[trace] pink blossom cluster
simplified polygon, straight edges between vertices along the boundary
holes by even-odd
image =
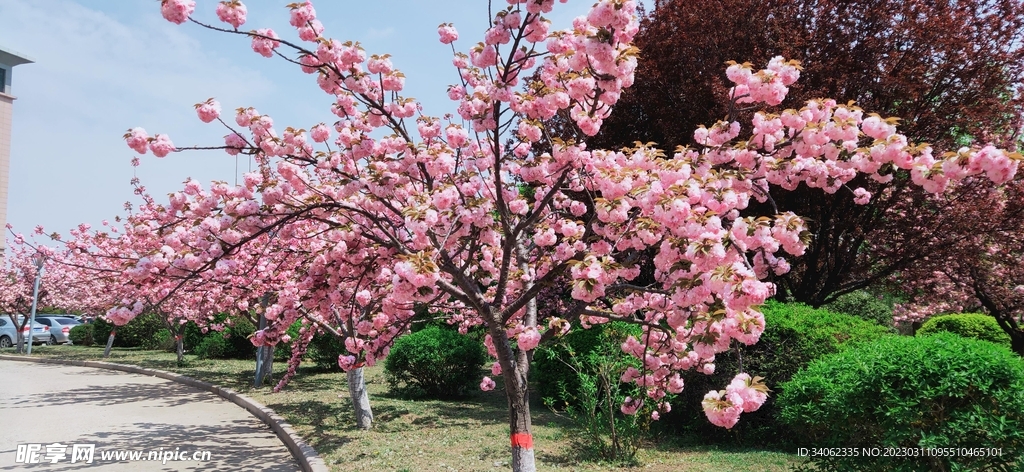
[[[216,14],[221,21],[229,24],[236,29],[245,23],[247,14],[247,7],[238,0],[226,0],[219,3],[216,10]]]
[[[776,56],[769,63],[767,68],[756,72],[752,70],[750,64],[741,64],[731,63],[726,72],[728,79],[736,84],[730,91],[730,96],[738,103],[757,103],[762,102],[772,106],[781,104],[788,92],[788,86],[794,84],[799,77],[799,64],[795,61],[786,61],[781,56]]]
[[[154,137],[149,137],[143,128],[136,127],[128,131],[123,137],[131,148],[140,154],[145,154],[149,150],[157,157],[161,158],[176,150],[168,135],[158,134]]]
[[[265,57],[273,57],[274,50],[281,46],[280,45],[279,37],[272,29],[266,28],[254,30],[251,35],[252,39],[251,44],[253,51]]]
[[[220,103],[211,98],[206,101],[195,105],[195,106],[199,119],[205,123],[209,123],[215,120],[219,117],[221,110]]]
[[[195,10],[196,4],[194,0],[161,0],[161,13],[164,18],[169,21],[177,24],[181,24],[187,21],[190,16]]]
[[[710,392],[705,395],[702,405],[706,416],[713,424],[730,429],[738,422],[741,413],[756,411],[766,401],[768,389],[761,381],[761,377],[750,378],[749,374],[741,373],[736,376],[724,390]]]
[[[300,39],[304,41],[313,42],[317,40],[323,31],[323,25],[316,17],[316,12],[311,2],[307,0],[306,2],[290,4],[290,17],[289,21],[290,25],[296,28],[299,34]]]

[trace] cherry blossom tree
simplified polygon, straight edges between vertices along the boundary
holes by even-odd
[[[176,280],[146,304],[160,304],[197,279],[218,280],[250,260],[258,264],[296,253],[303,262],[273,291],[275,300],[265,312],[269,325],[254,337],[255,344],[276,344],[295,321],[333,318],[319,328],[343,327],[348,354],[338,359],[345,370],[369,365],[385,355],[394,339],[405,332],[417,303],[446,312],[463,329],[482,324],[488,333],[485,342],[508,399],[513,471],[536,471],[527,380],[533,349],[579,324],[586,326],[617,320],[643,325],[643,336],[628,338],[621,348],[643,361],[621,377],[639,386],[644,397],[627,399],[621,411],[633,415],[646,401],[665,412],[668,395],[682,391],[681,370],[714,371],[714,357],[737,342],[754,344],[765,326],[757,307],[776,292],[768,277],[788,272],[787,257],[802,255],[807,243],[806,223],[797,214],[780,212],[766,218],[739,215],[754,199],[771,206],[769,188],[807,186],[828,193],[850,191],[864,204],[872,198],[865,189],[846,186],[861,174],[883,182],[899,170],[913,172],[916,184],[937,193],[950,181],[980,175],[1000,184],[1013,178],[1021,156],[989,146],[944,156],[927,145],[910,144],[889,120],[828,99],[808,101],[802,108],[774,112],[800,74],[799,65],[776,56],[761,71],[748,64],[731,64],[726,71],[734,104],[761,109],[746,123],[724,121],[694,131],[695,148],[681,148],[670,156],[645,144],[618,150],[589,149],[584,143],[552,139],[542,122],[563,111],[584,134],[595,135],[625,88],[633,84],[637,50],[629,44],[638,27],[634,1],[602,0],[568,29],[554,32],[544,17],[554,6],[554,0],[510,0],[468,54],[454,50],[453,63],[462,81],[447,90],[459,114],[440,118],[423,114],[416,100],[401,95],[405,79],[385,55],[367,55],[358,44],[326,38],[311,2],[288,5],[300,40],[291,42],[269,29],[239,31],[247,13],[240,1],[222,2],[216,13],[230,28],[193,20],[195,1],[163,0],[161,6],[165,19],[249,38],[254,52],[298,64],[330,98],[338,123],[277,131],[271,116],[240,107],[232,125],[219,117],[220,105],[212,100],[196,106],[199,119],[224,125],[228,134],[219,149],[253,156],[259,169],[245,176],[243,185],[214,184],[208,193],[192,183],[133,227],[165,244],[141,251],[133,273],[140,280]],[[740,372],[724,390],[707,393],[703,406],[711,422],[728,428],[765,401],[764,384]],[[135,128],[124,137],[132,149],[162,157],[179,150],[168,137]],[[539,309],[538,296],[552,285],[567,283],[570,299],[559,313]],[[639,283],[641,252],[654,250],[652,283]],[[248,247],[271,235],[280,252],[266,258]],[[454,44],[460,33],[446,23],[437,29],[442,43]],[[551,152],[532,153],[533,144],[546,140]],[[191,223],[168,232],[168,219]],[[493,389],[497,383],[485,376],[480,388]],[[298,343],[308,342],[314,331],[306,328]]]
[[[797,103],[823,96],[857,101],[858,106],[888,116],[901,116],[900,130],[911,140],[945,148],[958,147],[971,138],[1004,145],[1018,138],[1024,116],[1024,48],[1018,39],[1024,36],[1024,2],[971,0],[949,2],[866,0],[657,0],[643,17],[634,43],[643,51],[635,85],[627,90],[599,134],[586,140],[589,145],[606,148],[653,140],[666,149],[692,144],[691,129],[703,123],[709,125],[733,112],[743,118],[747,112],[732,106],[728,79],[721,74],[721,63],[740,58],[759,64],[778,54],[800,61],[805,70],[789,95]],[[921,231],[888,216],[902,214],[907,220],[931,219],[933,228],[955,225],[959,211],[934,213],[917,202],[927,199],[927,193],[912,182],[908,172],[894,172],[892,182],[880,183],[862,177],[853,184],[875,194],[867,205],[858,205],[851,191],[822,195],[809,188],[770,189],[777,208],[804,216],[814,237],[804,255],[790,260],[792,271],[776,279],[780,298],[820,306],[850,291],[881,286],[883,279],[956,242],[943,231]],[[754,205],[746,212],[771,216],[772,207]],[[868,253],[868,247],[879,248],[886,241],[884,253]],[[556,136],[582,134],[570,128]]]
[[[31,329],[29,325],[29,314],[33,305],[38,273],[37,259],[42,256],[46,269],[52,265],[45,263],[50,248],[34,246],[27,242],[22,234],[14,234],[13,240],[7,240],[6,250],[0,263],[0,313],[6,314],[16,331],[16,344],[18,353],[23,352],[26,335],[31,340]],[[43,304],[47,304],[49,296],[49,283],[44,283],[40,279],[38,298]],[[44,273],[48,279],[53,279],[53,274]]]

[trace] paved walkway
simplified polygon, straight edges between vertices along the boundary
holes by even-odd
[[[160,378],[93,368],[0,360],[0,471],[74,471],[254,471],[294,472],[301,469],[285,446],[266,425],[241,408],[210,393]],[[19,445],[41,444],[43,455],[52,443],[67,445],[66,458],[55,463],[24,464],[16,462]],[[73,445],[95,444],[93,463],[71,462]],[[150,451],[187,451],[186,460],[145,461]],[[141,451],[141,460],[103,458],[103,454],[117,451]],[[209,461],[192,460],[193,451],[209,451]]]

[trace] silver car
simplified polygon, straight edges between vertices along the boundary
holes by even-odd
[[[82,324],[69,315],[37,315],[36,321],[49,327],[49,331],[50,335],[46,342],[49,345],[70,343],[69,332],[72,327]]]
[[[17,328],[11,321],[10,317],[6,315],[0,315],[0,348],[8,348],[14,346],[17,342]],[[51,335],[49,326],[36,322],[32,328],[32,335],[33,343],[46,343]],[[18,316],[18,323],[25,323],[24,317]],[[24,331],[27,336],[28,325]]]

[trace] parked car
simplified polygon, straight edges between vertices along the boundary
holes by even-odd
[[[17,337],[16,329],[7,316],[5,315],[0,316],[0,348],[9,348],[13,346],[16,341]]]
[[[44,315],[37,315],[36,321],[49,327],[50,336],[46,341],[48,345],[71,343],[69,336],[70,329],[78,325],[82,324],[70,315],[61,315],[48,314]]]
[[[67,313],[36,313],[36,318],[47,317],[52,317],[57,316],[62,317],[71,318],[75,319],[79,323],[86,323],[81,314]]]
[[[0,348],[11,347],[17,343],[17,328],[11,321],[9,316],[5,315],[0,315]],[[46,343],[51,335],[49,326],[36,322],[32,327],[32,337],[33,343]],[[25,323],[24,317],[18,316],[18,324]],[[25,326],[25,333],[27,336],[28,326]]]

